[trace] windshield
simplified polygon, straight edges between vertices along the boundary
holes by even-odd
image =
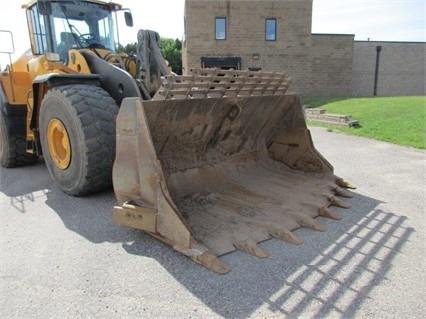
[[[111,11],[106,5],[91,2],[81,1],[60,1],[51,3],[52,10],[51,15],[45,16],[40,15],[36,5],[31,8],[35,39],[38,53],[42,53],[50,51],[57,52],[62,56],[66,56],[68,50],[74,48],[82,48],[86,47],[97,48],[105,48],[110,50],[114,50],[115,44],[113,22]]]

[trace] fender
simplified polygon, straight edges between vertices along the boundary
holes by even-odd
[[[38,118],[40,106],[45,93],[50,89],[54,87],[59,86],[71,84],[88,84],[98,86],[100,86],[100,79],[99,75],[87,74],[74,74],[52,73],[41,75],[36,77],[33,83],[33,105],[30,124],[30,129],[34,131],[38,131]],[[39,134],[34,134],[37,136]]]

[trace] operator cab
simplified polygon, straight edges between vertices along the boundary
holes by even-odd
[[[33,2],[26,6],[28,23],[32,46],[33,55],[39,55],[47,53],[58,53],[60,58],[64,62],[67,60],[68,50],[82,48],[115,50],[115,43],[116,43],[112,13],[121,10],[129,10],[127,9],[122,9],[121,5],[110,2],[106,3],[98,1],[44,1],[41,0]],[[126,25],[132,25],[132,20],[130,12],[125,11]]]

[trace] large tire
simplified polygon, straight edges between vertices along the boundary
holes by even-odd
[[[115,124],[118,108],[115,102],[107,92],[101,88],[89,85],[67,85],[54,88],[47,92],[42,102],[39,120],[41,144],[46,165],[54,179],[62,190],[66,193],[73,196],[82,196],[108,189],[112,186],[112,168],[115,155]]]
[[[32,164],[38,160],[38,156],[27,152],[26,149],[25,123],[26,119],[22,117],[22,123],[20,123],[23,128],[22,132],[18,133],[14,135],[10,134],[8,128],[11,123],[7,123],[7,119],[0,110],[0,166],[7,168],[22,166]],[[15,121],[20,119],[14,119]]]

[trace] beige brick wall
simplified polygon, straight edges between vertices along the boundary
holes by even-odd
[[[352,91],[352,68],[354,35],[313,34],[312,39],[309,80],[309,89],[304,93],[312,96],[351,95]]]
[[[365,41],[354,41],[353,73],[352,77],[353,85],[353,89],[352,94],[358,96],[369,96],[373,95],[374,89],[375,70],[376,64],[377,46],[381,46],[379,65],[377,92],[377,96],[402,95],[426,95],[425,76],[426,72],[425,68],[426,62],[426,43],[383,42]]]
[[[200,66],[200,60],[202,56],[237,56],[242,58],[242,69],[247,69],[252,67],[261,68],[265,71],[286,71],[293,79],[291,89],[296,91],[307,90],[308,83],[305,78],[309,73],[309,57],[311,42],[311,30],[312,0],[265,0],[261,1],[249,0],[186,0],[185,7],[185,17],[186,35],[183,47],[183,61],[184,73],[192,67]],[[277,18],[277,41],[265,41],[265,18]],[[226,17],[227,23],[227,40],[215,40],[215,17]],[[253,54],[259,54],[259,60],[253,59]]]

